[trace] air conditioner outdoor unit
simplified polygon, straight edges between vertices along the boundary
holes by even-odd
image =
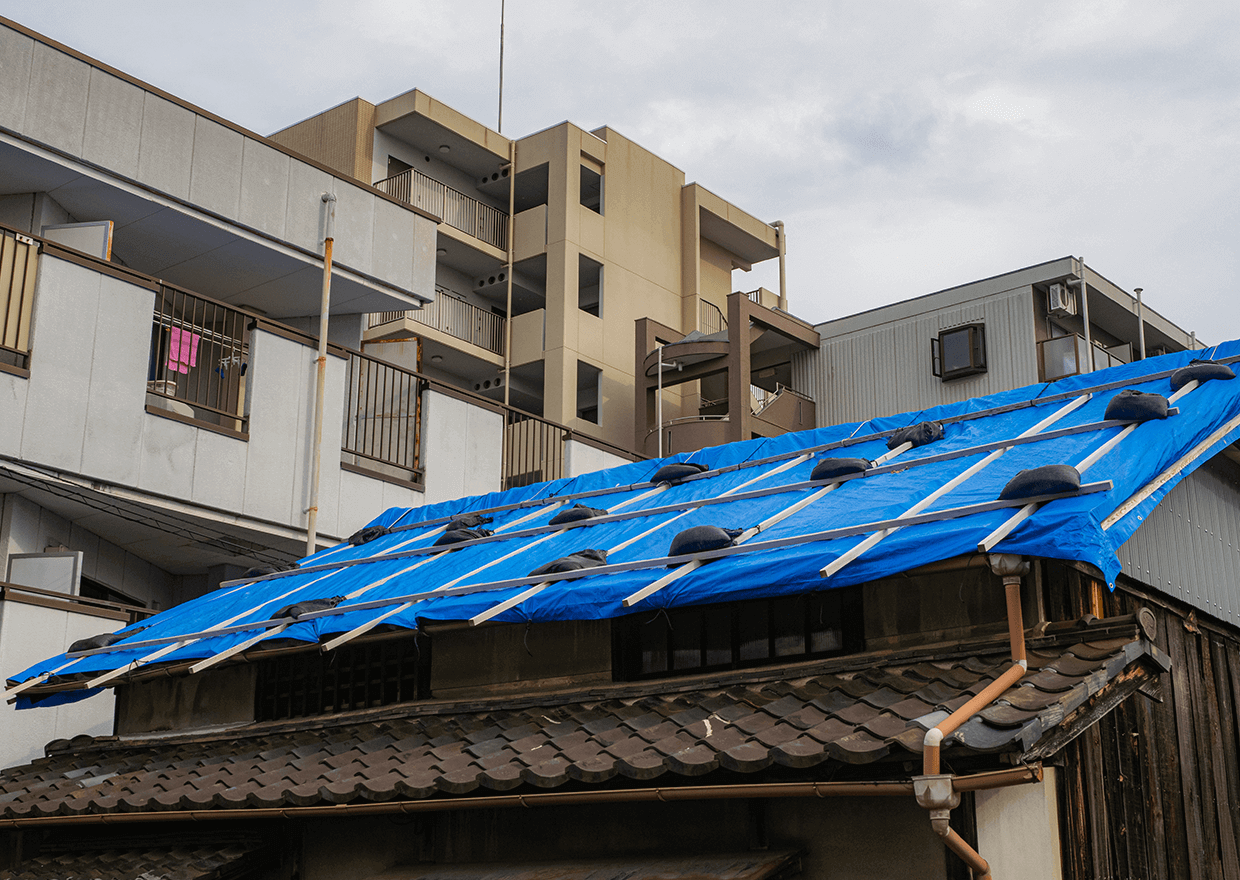
[[[1077,315],[1077,302],[1075,292],[1065,284],[1061,283],[1049,285],[1048,298],[1048,305],[1050,313],[1057,315]]]

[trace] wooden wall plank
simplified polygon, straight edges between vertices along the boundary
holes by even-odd
[[[1203,858],[1206,848],[1202,817],[1202,804],[1195,763],[1193,759],[1198,747],[1195,732],[1192,709],[1193,703],[1190,687],[1189,665],[1185,648],[1185,634],[1179,621],[1172,618],[1166,627],[1169,653],[1172,661],[1170,698],[1175,714],[1175,743],[1179,767],[1180,787],[1188,846],[1188,876],[1193,880],[1204,880],[1208,875]]]
[[[1207,723],[1203,726],[1208,736],[1208,750],[1205,754],[1214,791],[1214,808],[1222,872],[1225,880],[1240,880],[1240,862],[1235,835],[1233,800],[1231,799],[1222,729],[1216,672],[1213,660],[1213,642],[1208,633],[1203,633],[1199,640],[1201,652],[1202,688]]]

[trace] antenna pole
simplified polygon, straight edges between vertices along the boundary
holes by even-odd
[[[502,132],[502,111],[503,89],[504,59],[504,31],[505,9],[505,0],[501,0],[501,14],[500,33],[499,56],[499,89],[498,112],[497,131]]]

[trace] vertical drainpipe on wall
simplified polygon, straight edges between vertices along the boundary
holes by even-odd
[[[516,140],[510,140],[509,153],[509,184],[507,247],[507,270],[505,320],[504,387],[503,401],[506,406],[510,404],[512,346],[512,305],[515,238],[515,178]]]
[[[1030,563],[1022,557],[1011,554],[991,554],[988,559],[994,575],[1002,577],[1005,589],[1012,666],[987,687],[925,734],[923,745],[923,776],[913,778],[914,790],[918,804],[929,811],[932,828],[944,841],[972,870],[976,880],[990,877],[989,863],[950,827],[950,811],[959,805],[960,793],[955,787],[952,774],[940,773],[940,749],[942,741],[1020,680],[1027,671],[1027,665],[1021,597],[1022,576],[1029,571]]]
[[[1146,357],[1145,334],[1142,297],[1143,288],[1134,288],[1136,297],[1136,310],[1138,322],[1138,335],[1139,359],[1143,361]]]
[[[336,196],[325,192],[320,198],[326,210],[323,270],[318,349],[318,355],[316,359],[316,388],[314,404],[314,424],[312,440],[311,483],[307,520],[306,556],[312,556],[316,551],[318,504],[321,464],[321,453],[328,329],[330,301],[330,287],[334,233],[334,220]]]
[[[788,309],[786,287],[785,258],[786,252],[786,237],[785,226],[782,220],[773,221],[770,225],[776,229],[778,245],[779,281],[779,298],[778,305],[780,310],[786,313]]]
[[[1080,280],[1082,311],[1084,330],[1084,336],[1086,344],[1086,369],[1080,369],[1081,373],[1094,372],[1094,358],[1088,300],[1088,287],[1086,277],[1086,267],[1082,257],[1080,264]]]

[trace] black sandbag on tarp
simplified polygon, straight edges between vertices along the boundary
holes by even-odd
[[[650,480],[651,483],[675,483],[708,470],[707,465],[685,462],[680,462],[666,465],[660,468]]]
[[[1154,419],[1166,419],[1169,407],[1167,398],[1160,394],[1143,392],[1131,389],[1118,392],[1109,402],[1104,414],[1104,420],[1120,420],[1142,422]]]
[[[887,441],[887,449],[892,450],[907,442],[917,447],[939,440],[944,436],[942,423],[931,421],[925,421],[915,425],[906,427],[895,432]]]
[[[1080,474],[1073,465],[1058,464],[1044,466],[1020,471],[1009,481],[999,495],[1000,500],[1014,500],[1045,495],[1075,493],[1080,491]]]
[[[315,599],[289,605],[282,608],[270,616],[269,620],[285,619],[283,618],[293,619],[309,613],[331,609],[344,600],[344,595],[325,598]]]
[[[490,536],[494,533],[490,530],[479,528],[456,528],[445,531],[431,546],[443,546],[457,544]]]
[[[1229,380],[1235,378],[1234,370],[1229,365],[1205,360],[1192,360],[1188,366],[1176,370],[1170,378],[1171,387],[1174,392],[1192,381],[1203,382],[1216,379]]]
[[[347,539],[349,544],[355,546],[364,544],[388,534],[388,529],[381,526],[369,526],[356,532]]]
[[[607,564],[607,552],[603,549],[584,549],[552,561],[530,572],[529,577],[587,569]]]
[[[127,632],[119,633],[103,633],[74,641],[69,647],[67,653],[72,653],[106,647],[139,634],[149,628],[144,626]]]
[[[826,458],[816,464],[810,476],[810,481],[816,481],[866,472],[872,465],[872,461],[861,458],[855,458],[841,457],[839,458]]]
[[[560,525],[607,515],[608,511],[604,509],[599,509],[576,503],[573,507],[559,512],[549,520],[549,525]]]
[[[739,529],[729,529],[708,525],[690,527],[677,534],[672,541],[667,556],[678,556],[708,551],[732,546],[736,538],[743,532]]]
[[[453,517],[446,527],[447,531],[463,529],[474,529],[492,522],[492,518],[487,516],[475,513],[469,513]]]

